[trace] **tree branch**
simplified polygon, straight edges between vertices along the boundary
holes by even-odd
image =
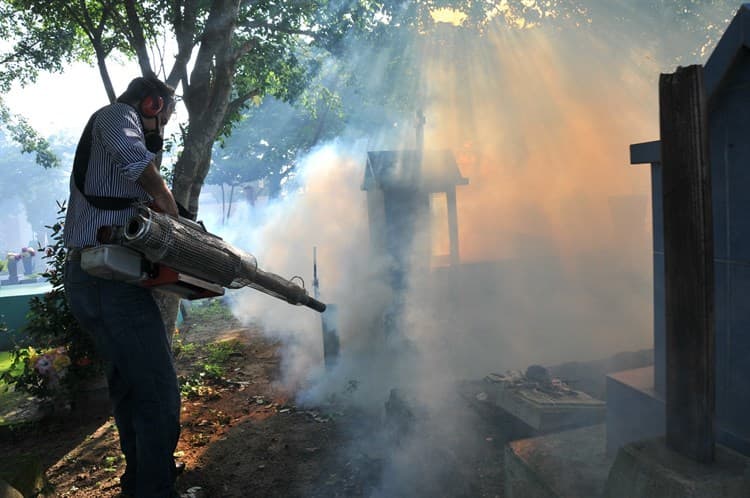
[[[116,96],[112,82],[108,72],[106,61],[107,52],[100,46],[95,47],[97,57],[97,62],[104,87],[110,102],[112,103],[116,101]]]
[[[217,88],[212,88],[212,83],[217,80],[217,65],[224,61],[230,54],[231,40],[239,6],[238,0],[216,0],[212,4],[205,24],[206,28],[200,39],[200,46],[190,78],[191,86],[189,96],[186,92],[185,104],[202,114],[204,109],[208,108],[215,97],[214,92]],[[222,70],[229,69],[222,66]]]
[[[124,2],[128,23],[133,39],[132,45],[135,50],[141,71],[144,76],[154,76],[146,44],[141,22],[136,9],[134,0],[125,0]]]
[[[71,17],[84,31],[91,42],[93,43],[95,39],[92,26],[90,24],[90,20],[88,17],[87,11],[83,11],[87,13],[82,17],[78,16],[76,10],[70,5],[66,4],[65,7]],[[83,0],[80,1],[83,3]]]
[[[317,33],[313,31],[293,27],[287,23],[276,24],[272,24],[259,20],[249,20],[239,25],[239,26],[251,29],[257,29],[261,28],[273,32],[295,35],[304,35],[314,37]]]
[[[234,64],[245,55],[250,52],[254,47],[255,49],[256,44],[254,40],[249,40],[244,43],[234,51],[231,57],[232,63]]]
[[[17,61],[21,61],[29,59],[34,60],[34,47],[42,44],[41,40],[38,40],[28,45],[22,44],[18,44],[13,48],[14,52],[8,54],[2,59],[0,59],[0,65],[1,65]]]
[[[195,10],[194,1],[188,0],[183,3],[181,0],[175,0],[173,7],[173,22],[178,50],[174,63],[167,77],[167,83],[176,87],[179,81],[183,83],[183,88],[187,88],[187,64],[189,61],[193,50],[195,46]]]
[[[88,31],[93,35],[94,33],[94,25],[89,15],[87,6],[86,5],[85,0],[79,0],[79,6],[83,14],[83,20],[77,19],[79,23],[82,27]],[[69,12],[70,10],[72,14],[73,9],[69,7]]]
[[[230,116],[236,112],[249,100],[256,97],[261,95],[260,89],[254,89],[242,95],[237,97],[229,102],[226,115]]]

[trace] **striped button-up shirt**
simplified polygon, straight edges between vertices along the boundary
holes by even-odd
[[[128,104],[115,103],[100,110],[93,124],[92,133],[92,144],[85,181],[85,194],[93,196],[134,198],[149,202],[151,198],[136,181],[149,163],[156,155],[146,149],[142,123],[138,112]],[[91,205],[76,187],[73,174],[71,172],[70,193],[64,228],[64,244],[71,249],[97,245],[96,235],[99,227],[107,225],[117,225],[124,226],[136,212],[136,207],[131,207],[121,210],[101,210]]]

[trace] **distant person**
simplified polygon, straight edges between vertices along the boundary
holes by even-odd
[[[88,274],[80,267],[81,249],[98,245],[97,229],[105,225],[124,225],[136,212],[135,203],[149,203],[159,210],[176,217],[178,210],[174,197],[159,173],[156,158],[162,147],[163,128],[170,118],[174,108],[174,90],[157,78],[134,78],[116,103],[105,106],[92,116],[82,134],[76,152],[64,229],[64,243],[68,249],[64,279],[64,286],[71,311],[83,329],[93,336],[99,353],[105,363],[110,397],[127,467],[120,480],[122,495],[142,498],[178,496],[173,485],[178,471],[173,456],[179,436],[180,395],[170,347],[158,306],[149,289],[118,281],[102,279]]]

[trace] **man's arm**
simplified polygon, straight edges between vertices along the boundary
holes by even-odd
[[[160,175],[155,163],[152,161],[145,168],[137,181],[152,198],[153,198],[156,209],[174,217],[178,217],[178,209],[173,195]]]

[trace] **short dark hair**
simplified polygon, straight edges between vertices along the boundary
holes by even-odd
[[[149,95],[153,95],[163,97],[165,108],[173,104],[175,89],[169,85],[163,82],[154,76],[134,78],[129,84],[126,90],[118,97],[117,102],[130,103],[139,102]]]

